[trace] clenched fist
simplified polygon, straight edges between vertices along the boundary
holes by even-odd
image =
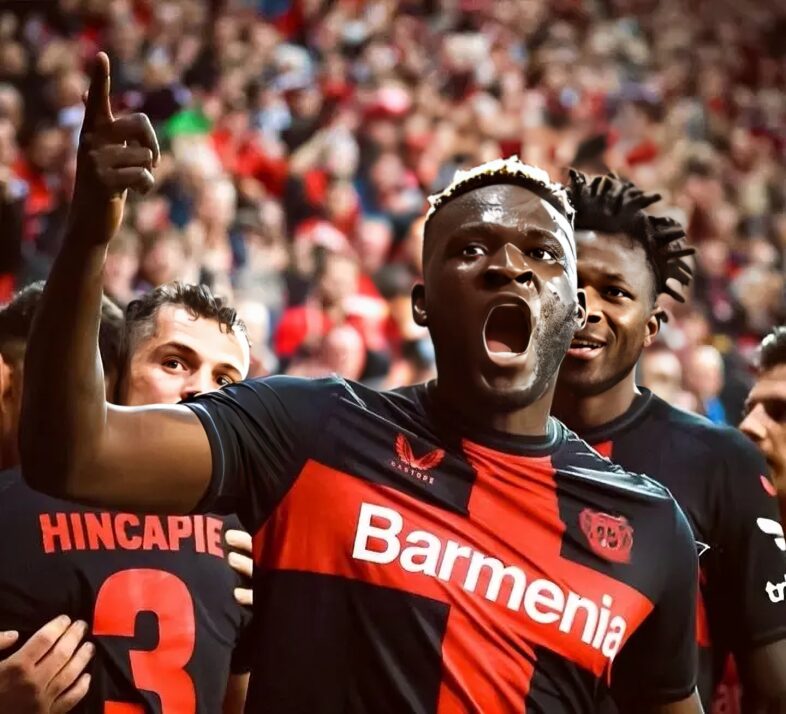
[[[127,190],[131,188],[141,193],[147,193],[154,185],[152,170],[159,160],[159,148],[155,133],[148,117],[140,113],[114,118],[109,101],[110,81],[108,56],[102,52],[97,55],[92,72],[77,157],[77,169],[71,219],[81,230],[77,232],[87,240],[106,243],[114,234],[121,223]]]

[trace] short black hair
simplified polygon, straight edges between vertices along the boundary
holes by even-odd
[[[429,197],[430,209],[427,215],[424,227],[424,244],[431,220],[437,212],[457,198],[476,189],[487,186],[504,184],[519,186],[530,191],[554,207],[566,220],[573,227],[574,210],[564,186],[552,181],[544,170],[522,163],[515,155],[505,159],[496,159],[477,166],[467,171],[458,171],[453,180],[441,193]]]
[[[182,306],[192,317],[215,320],[223,331],[228,333],[237,328],[250,344],[246,326],[238,316],[237,311],[226,304],[223,298],[214,296],[209,287],[203,284],[192,284],[175,281],[157,287],[147,292],[137,299],[130,302],[126,309],[125,316],[126,322],[127,348],[141,336],[152,333],[155,328],[155,321],[160,309],[167,305]]]
[[[786,326],[777,326],[762,340],[759,350],[759,366],[760,370],[765,371],[786,364]]]
[[[683,286],[689,286],[693,275],[693,268],[683,259],[695,253],[695,249],[685,244],[686,233],[682,226],[673,218],[651,216],[643,210],[660,200],[661,196],[656,193],[645,193],[629,181],[621,179],[613,173],[591,177],[571,168],[570,173],[569,194],[576,210],[575,230],[595,231],[624,234],[644,249],[654,280],[654,300],[664,292],[680,302],[685,302],[685,297],[668,285],[669,278],[674,278]]]
[[[11,301],[0,308],[0,351],[4,358],[16,364],[22,363],[29,334],[35,314],[41,302],[45,285],[45,281],[38,281],[28,285],[15,294]],[[102,300],[99,333],[99,349],[105,373],[113,373],[119,369],[122,361],[125,328],[123,312],[110,298],[104,296]]]

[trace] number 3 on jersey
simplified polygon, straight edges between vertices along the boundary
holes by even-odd
[[[184,669],[192,655],[195,643],[195,625],[193,601],[185,584],[177,576],[164,571],[152,569],[128,569],[113,574],[103,583],[96,599],[93,631],[96,636],[134,636],[137,615],[144,611],[153,612],[157,618],[159,633],[158,647],[149,651],[131,650],[130,655],[131,672],[135,686],[139,689],[155,692],[161,700],[161,714],[193,714],[196,710],[196,699],[193,681]],[[139,705],[110,701],[104,704],[104,714],[142,714],[145,710]]]

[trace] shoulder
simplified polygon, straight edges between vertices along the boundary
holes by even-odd
[[[13,468],[0,471],[0,488],[4,488],[8,486],[22,481],[21,471],[17,468]]]
[[[560,472],[595,485],[604,489],[664,502],[673,501],[670,491],[659,482],[645,475],[628,471],[600,454],[576,434],[561,424],[564,434],[563,446],[553,455],[554,465]]]
[[[676,447],[676,455],[683,459],[693,456],[709,461],[717,466],[735,470],[742,468],[761,472],[766,467],[763,458],[755,445],[734,427],[716,424],[702,416],[684,411],[670,405],[657,397],[653,397],[651,413],[651,425],[658,429],[665,429],[669,434],[669,439]]]
[[[283,397],[336,398],[342,395],[351,393],[351,383],[337,376],[317,379],[284,375],[276,375],[241,382],[236,385],[231,385],[221,391],[230,391],[235,387],[252,390],[258,394],[275,394]]]
[[[201,394],[185,402],[187,406],[218,404],[234,404],[251,409],[256,405],[272,407],[280,407],[287,411],[297,410],[310,405],[309,412],[352,392],[350,385],[341,378],[335,377],[316,379],[279,375],[243,381],[229,385],[217,391]]]
[[[0,471],[0,493],[3,497],[3,505],[14,510],[18,509],[21,502],[31,503],[35,502],[47,505],[62,505],[67,502],[56,499],[31,488],[22,477],[21,469],[17,467]]]
[[[0,471],[0,494],[2,495],[3,503],[6,507],[10,506],[9,499],[9,494],[11,494],[21,487],[25,488],[29,488],[24,481],[18,468],[14,468]]]

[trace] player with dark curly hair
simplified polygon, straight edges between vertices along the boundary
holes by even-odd
[[[702,582],[697,635],[701,648],[700,691],[707,707],[730,652],[734,654],[743,678],[748,711],[782,711],[766,707],[786,703],[786,609],[767,596],[766,583],[782,579],[786,568],[785,556],[762,526],[763,519],[777,519],[777,508],[765,476],[766,468],[756,449],[733,428],[714,425],[704,418],[678,410],[636,384],[635,368],[643,350],[653,342],[666,315],[657,301],[663,293],[683,302],[679,287],[688,287],[693,272],[687,259],[695,250],[685,244],[685,230],[671,218],[651,216],[644,211],[660,199],[659,195],[645,192],[612,174],[590,178],[572,170],[569,190],[575,207],[579,286],[587,293],[588,324],[576,334],[560,371],[553,413],[599,451],[628,470],[649,475],[667,486],[689,517],[696,539],[710,547],[700,558]]]

